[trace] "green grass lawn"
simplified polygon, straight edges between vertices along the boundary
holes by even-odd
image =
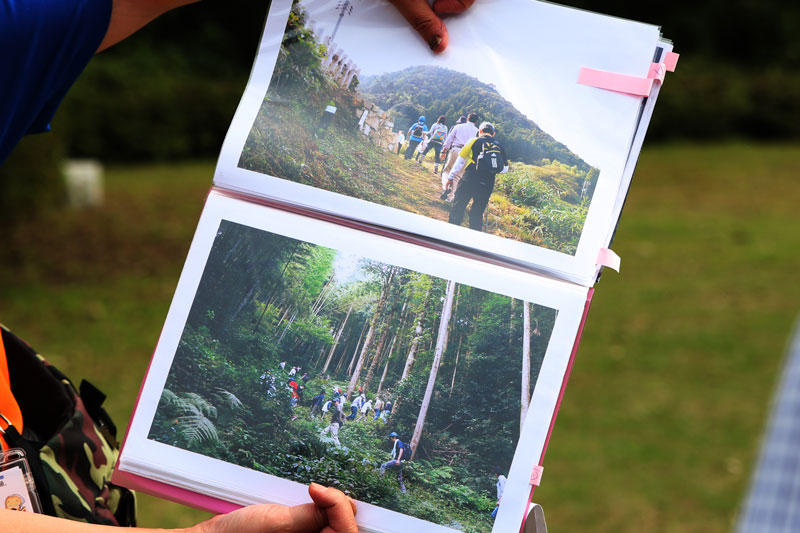
[[[553,531],[727,531],[731,527],[750,474],[788,336],[800,308],[800,228],[799,145],[666,146],[649,149],[642,156],[613,248],[622,258],[622,274],[607,271],[599,284],[581,347],[545,462],[544,482],[535,494]],[[124,429],[167,310],[213,171],[212,163],[109,168],[106,207],[93,211],[51,213],[6,232],[0,256],[0,319],[74,379],[87,378],[109,393],[108,410]],[[140,502],[141,525],[167,527],[186,525],[208,515],[146,496]]]

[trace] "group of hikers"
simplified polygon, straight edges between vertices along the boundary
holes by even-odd
[[[373,401],[366,396],[361,387],[353,393],[354,397],[350,403],[350,415],[345,415],[345,406],[347,402],[347,395],[337,386],[333,386],[331,397],[327,400],[324,388],[312,399],[310,414],[312,419],[319,415],[323,420],[329,415],[329,424],[321,431],[320,436],[325,436],[329,434],[337,447],[342,445],[338,437],[340,428],[344,425],[346,420],[357,422],[368,419],[372,416],[372,421],[381,421],[386,423],[392,411],[392,400],[383,401],[378,397]],[[380,466],[380,475],[384,475],[388,468],[396,471],[401,492],[405,493],[406,489],[403,479],[403,462],[411,458],[411,449],[410,445],[401,441],[397,433],[391,432],[389,436],[393,443],[391,459]],[[286,372],[286,362],[280,362],[280,368],[288,375],[287,384],[290,395],[290,404],[293,410],[302,400],[306,382],[310,379],[308,372],[303,373],[300,378],[301,384],[295,376],[300,374],[301,367],[293,367]],[[272,382],[265,379],[268,373],[262,375],[262,382]],[[296,414],[291,420],[297,419]]]
[[[377,395],[374,400],[368,399],[361,386],[353,392],[348,411],[344,408],[348,401],[347,396],[340,387],[333,385],[330,396],[326,395],[325,389],[319,389],[319,393],[311,399],[310,415],[313,420],[318,416],[325,421],[327,416],[328,423],[320,433],[321,437],[329,435],[337,447],[342,446],[339,436],[340,428],[348,421],[359,422],[370,419],[374,422],[380,421],[386,424],[393,408],[391,400],[382,401]],[[404,493],[408,492],[403,477],[403,465],[413,457],[412,445],[401,440],[399,434],[393,431],[387,435],[392,444],[389,460],[381,464],[379,468],[380,475],[384,476],[389,469],[396,473],[400,491]],[[287,371],[285,362],[280,362],[280,369],[287,374],[287,385],[290,395],[290,404],[293,410],[302,400],[306,382],[310,380],[309,372],[301,373],[301,367],[293,366]],[[492,519],[496,517],[506,480],[500,468],[495,468],[497,503],[491,514]],[[267,376],[272,374],[266,372],[261,381]],[[275,387],[271,385],[270,390],[275,392]],[[273,379],[266,381],[273,384]],[[298,418],[294,415],[292,420]]]
[[[484,214],[494,187],[496,174],[508,172],[509,163],[504,150],[495,138],[496,130],[491,122],[478,123],[478,116],[475,112],[461,117],[452,128],[448,129],[445,115],[440,116],[429,128],[423,115],[406,131],[398,131],[395,144],[398,156],[402,153],[406,160],[414,159],[421,165],[428,153],[434,149],[434,174],[440,177],[442,190],[441,199],[452,203],[448,222],[461,226],[468,205],[472,202],[469,212],[469,227],[474,230],[482,231]]]

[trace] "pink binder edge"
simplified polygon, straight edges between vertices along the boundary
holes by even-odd
[[[129,436],[127,430],[120,449],[120,454],[114,467],[111,482],[118,485],[189,506],[216,513],[226,513],[243,507],[233,503],[174,486],[120,470],[120,457]],[[145,382],[150,372],[156,349],[154,349],[143,378],[140,387],[128,425],[129,429],[137,410]]]
[[[232,503],[161,482],[152,480],[121,470],[118,456],[111,479],[112,483],[137,491],[164,498],[168,500],[215,513],[226,513],[242,507]],[[152,355],[144,376],[129,423],[129,428],[138,407],[144,384],[150,371],[153,359]],[[128,437],[127,431],[120,450],[120,457]]]
[[[542,468],[543,461],[561,403],[563,399],[566,388],[573,366],[585,325],[595,288],[591,288],[588,292],[583,314],[563,380],[556,406],[552,416],[550,425],[543,449],[537,467]],[[523,532],[536,485],[532,485],[529,498],[520,528],[520,533],[524,533]]]
[[[112,477],[112,482],[125,487],[195,508],[219,514],[227,513],[243,507],[242,506],[216,498],[149,479],[117,469]]]

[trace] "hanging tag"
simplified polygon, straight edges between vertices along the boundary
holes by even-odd
[[[529,483],[529,484],[535,486],[539,486],[541,482],[541,478],[543,473],[543,466],[538,465],[534,467]]]
[[[42,513],[41,507],[35,485],[24,451],[19,448],[13,448],[0,453],[0,509],[5,509],[26,512]]]

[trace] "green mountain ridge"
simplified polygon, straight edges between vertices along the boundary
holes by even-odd
[[[556,161],[588,171],[592,168],[577,155],[544,131],[533,121],[520,112],[492,86],[463,73],[437,66],[416,66],[392,73],[365,77],[359,80],[359,90],[393,117],[397,129],[407,129],[423,114],[431,125],[439,115],[446,115],[448,126],[452,126],[460,116],[472,112],[478,113],[480,120],[487,120],[496,125],[498,138],[505,149],[510,159],[536,165],[541,164],[547,160]]]

